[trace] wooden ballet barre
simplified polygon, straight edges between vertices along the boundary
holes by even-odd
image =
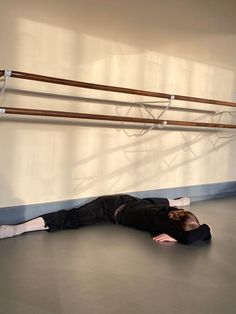
[[[22,108],[4,107],[0,107],[0,114],[26,115],[35,116],[51,117],[68,118],[77,119],[96,120],[118,122],[145,123],[148,124],[159,125],[163,124],[170,126],[179,126],[196,127],[213,128],[217,128],[236,129],[236,125],[228,124],[207,123],[203,122],[191,122],[187,121],[167,120],[162,120],[146,118],[131,117],[123,116],[118,116],[106,115],[94,114],[80,113],[70,112],[56,111],[46,110],[32,109]]]
[[[16,71],[7,71],[11,74],[7,75],[10,77],[28,80],[38,81],[43,82],[55,84],[71,86],[90,89],[100,90],[112,92],[122,93],[152,97],[161,98],[171,99],[171,96],[174,96],[174,99],[177,100],[192,102],[210,104],[223,106],[236,107],[236,102],[229,102],[218,100],[209,99],[194,97],[178,95],[169,94],[149,91],[145,91],[141,90],[127,88],[112,86],[97,84],[78,81],[65,79],[46,76]],[[0,77],[5,76],[5,70],[0,70]]]

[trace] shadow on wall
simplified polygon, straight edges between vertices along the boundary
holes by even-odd
[[[236,138],[225,138],[219,139],[216,132],[211,131],[200,133],[195,130],[195,135],[191,134],[190,139],[186,133],[180,133],[181,141],[173,146],[161,151],[154,145],[161,140],[168,141],[170,134],[164,130],[157,130],[142,138],[138,138],[127,144],[118,145],[97,151],[88,157],[84,158],[80,157],[79,161],[73,161],[72,165],[73,173],[73,187],[75,196],[82,192],[86,192],[93,185],[95,186],[100,184],[100,182],[109,182],[109,192],[116,192],[119,181],[126,182],[128,176],[133,178],[138,186],[144,183],[155,179],[158,173],[159,178],[163,178],[167,175],[179,169],[189,165],[194,162],[206,159],[213,153],[234,142]],[[102,172],[92,176],[83,176],[80,169],[88,167],[91,164],[103,165],[102,160],[113,160],[119,152],[123,152],[123,156],[126,161],[125,165],[118,165],[108,172],[102,169]],[[69,121],[53,121],[54,125],[78,125],[75,121],[67,122]],[[133,191],[133,185],[122,184],[125,191]],[[151,169],[154,159],[156,161],[155,170],[149,172],[144,169]],[[106,127],[115,128],[112,124],[108,125],[103,123],[102,126]],[[85,123],[83,127],[91,127],[91,123]],[[93,127],[101,127],[101,124],[92,124]],[[206,172],[212,165],[208,164],[205,170]],[[32,123],[31,119],[25,121],[25,123]],[[152,150],[146,149],[147,145],[153,148]],[[51,125],[51,122],[45,121],[44,123]],[[123,125],[120,131],[127,126]],[[37,121],[42,125],[42,120]],[[20,120],[12,120],[16,123]],[[183,155],[187,156],[183,161]],[[130,131],[134,131],[131,127]],[[182,176],[184,180],[184,172]]]
[[[109,145],[106,149],[100,149],[92,154],[88,157],[84,158],[80,156],[79,161],[75,159],[70,163],[71,167],[68,172],[73,174],[73,183],[68,180],[73,188],[73,195],[76,196],[87,192],[91,187],[99,185],[103,182],[109,185],[109,193],[116,193],[119,189],[119,183],[123,181],[122,186],[124,191],[134,191],[134,185],[126,182],[130,182],[126,179],[131,176],[137,187],[141,187],[149,181],[156,181],[174,173],[179,169],[183,169],[182,178],[182,184],[185,184],[184,176],[187,168],[194,162],[205,159],[213,153],[236,140],[233,138],[218,140],[217,135],[211,132],[191,134],[190,138],[184,133],[179,133],[182,140],[177,142],[174,146],[161,151],[155,144],[162,140],[169,142],[170,133],[165,130],[161,131],[157,130],[142,138],[138,138],[126,144],[118,145],[114,147]],[[118,164],[113,168],[110,167],[107,171],[98,166],[103,164],[103,160],[113,160],[117,154],[123,152],[123,162]],[[80,171],[84,168],[89,168],[91,164],[96,164],[101,171],[94,171],[92,176],[85,175]],[[52,122],[38,119],[40,129],[44,122],[44,131],[49,135]],[[65,123],[69,126],[77,125],[75,121],[67,122],[69,121],[54,121],[53,124],[59,126]],[[29,124],[37,122],[37,119],[25,119],[24,123]],[[9,195],[4,199],[12,200],[12,195],[5,193],[4,187],[1,192]],[[21,119],[13,118],[14,123],[21,122]],[[204,171],[208,171],[211,166],[209,163]],[[82,127],[92,127],[89,122]],[[154,160],[156,161],[155,168],[151,171]],[[26,215],[28,220],[31,218],[28,211]],[[93,127],[102,127],[98,124],[94,124]],[[44,210],[39,205],[39,211]],[[15,209],[11,209],[11,216]],[[47,123],[50,127],[47,132]],[[114,129],[114,124],[109,126]],[[152,146],[152,150],[146,148]],[[18,205],[22,203],[19,199]],[[37,126],[34,131],[37,132]],[[202,148],[199,152],[199,146]],[[184,161],[182,156],[185,155]],[[122,136],[126,137],[126,133]],[[185,175],[189,176],[189,172]],[[48,180],[47,184],[51,184]],[[17,213],[14,212],[17,218]]]

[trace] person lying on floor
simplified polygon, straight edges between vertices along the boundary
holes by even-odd
[[[44,214],[39,217],[17,225],[4,225],[0,226],[0,239],[16,236],[30,231],[45,230],[51,232],[59,230],[73,229],[94,224],[111,223],[134,228],[145,231],[150,232],[155,242],[178,242],[184,244],[191,244],[197,241],[211,239],[211,229],[209,225],[205,224],[200,224],[197,218],[193,213],[180,208],[179,207],[190,205],[190,200],[186,197],[177,199],[155,198],[139,198],[124,194],[118,195],[102,196],[82,206],[68,210],[62,210],[55,212]]]

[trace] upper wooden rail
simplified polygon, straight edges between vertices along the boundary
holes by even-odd
[[[16,78],[43,82],[55,84],[71,86],[90,89],[100,90],[113,92],[129,94],[161,98],[170,99],[173,95],[175,100],[179,100],[184,101],[200,103],[210,104],[223,106],[236,107],[236,102],[230,102],[218,100],[202,98],[186,96],[170,94],[156,92],[140,90],[120,87],[114,86],[104,85],[91,83],[65,79],[39,75],[35,74],[16,71],[11,71],[11,77]],[[5,70],[0,70],[0,77],[5,76]]]

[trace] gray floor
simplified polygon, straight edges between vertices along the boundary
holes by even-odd
[[[207,222],[212,226],[214,239],[209,243],[200,243],[190,246],[186,246],[179,244],[157,244],[152,242],[150,236],[146,233],[118,226],[103,226],[89,227],[78,230],[64,231],[51,234],[44,232],[36,232],[10,239],[0,240],[0,268],[1,272],[0,289],[0,313],[9,314],[13,313],[36,314],[72,314],[76,313],[87,314],[142,314],[165,314],[182,314],[186,313],[197,314],[235,313],[236,301],[235,291],[236,287],[236,240],[235,233],[236,197],[217,200],[199,202],[190,207],[195,212],[202,222]]]

